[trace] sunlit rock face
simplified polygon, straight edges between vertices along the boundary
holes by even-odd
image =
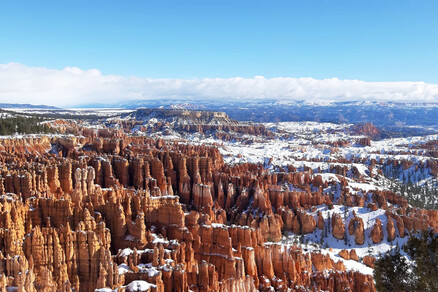
[[[404,198],[388,190],[374,189],[360,189],[368,180],[367,172],[359,166],[354,169],[341,164],[342,157],[324,173],[316,168],[287,166],[275,169],[268,163],[228,163],[219,145],[206,145],[179,139],[164,139],[133,135],[122,129],[105,128],[95,129],[78,124],[56,123],[66,130],[71,127],[80,134],[76,137],[60,135],[1,139],[0,157],[0,288],[17,287],[18,291],[92,291],[103,288],[122,291],[286,291],[324,290],[329,291],[375,291],[372,275],[374,257],[365,253],[369,245],[378,249],[383,242],[398,242],[413,231],[437,227],[438,211],[411,208]],[[191,119],[217,119],[230,122],[226,115],[198,116],[187,113],[182,115]],[[243,134],[253,135],[266,130],[248,127]],[[196,131],[211,130],[200,127]]]

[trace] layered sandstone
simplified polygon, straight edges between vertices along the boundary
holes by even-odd
[[[384,227],[378,218],[371,231],[371,241],[382,242],[385,227],[389,241],[419,229],[437,226],[438,213],[432,210],[409,208],[402,198],[390,192],[377,191],[368,197],[349,193],[346,180],[338,174],[337,181],[326,181],[309,169],[293,170],[273,173],[256,164],[226,165],[217,148],[131,136],[117,130],[97,130],[78,127],[83,135],[75,139],[57,137],[15,141],[5,139],[0,157],[1,168],[0,175],[0,287],[17,287],[21,291],[91,291],[98,288],[134,290],[134,283],[148,283],[150,291],[238,291],[302,289],[354,291],[376,291],[372,277],[348,270],[341,262],[319,252],[305,252],[299,246],[282,242],[284,236],[289,232],[300,236],[327,233],[340,240],[351,236],[357,245],[363,245],[367,239],[363,220],[356,213],[349,217],[333,213],[331,217],[321,214],[322,207],[333,208],[334,203],[342,203],[345,208],[367,204],[386,210],[387,222]],[[353,250],[340,252],[344,259],[360,260]],[[362,263],[372,266],[373,258],[363,257]],[[340,166],[332,172],[340,174],[348,171]],[[338,189],[339,196],[328,193],[327,189]]]

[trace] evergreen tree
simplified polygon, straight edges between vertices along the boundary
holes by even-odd
[[[438,291],[438,283],[437,279],[438,273],[438,234],[434,233],[432,229],[425,230],[420,233],[410,237],[404,248],[404,249],[411,257],[414,262],[413,271],[415,275],[415,290],[420,291]]]
[[[376,289],[379,291],[438,291],[438,283],[437,279],[438,271],[438,234],[429,229],[411,236],[408,240],[404,247],[405,252],[408,254],[412,261],[411,265],[407,263],[406,259],[400,254],[400,250],[398,246],[393,250],[378,259],[375,263],[374,278],[376,282]]]
[[[43,119],[39,117],[14,117],[10,118],[0,118],[0,135],[10,135],[18,133],[19,134],[44,133],[52,133],[54,132],[51,128],[44,124],[42,125]]]
[[[409,274],[409,266],[406,261],[406,259],[400,254],[400,250],[397,246],[392,252],[389,252],[376,261],[375,265],[374,274],[374,278],[376,283],[376,287],[377,291],[411,291],[411,286]]]

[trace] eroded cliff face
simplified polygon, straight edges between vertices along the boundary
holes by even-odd
[[[285,290],[375,291],[372,276],[347,269],[341,261],[334,260],[327,254],[304,251],[298,246],[280,242],[283,233],[288,231],[298,234],[307,234],[330,227],[335,238],[342,239],[346,236],[352,236],[358,245],[363,245],[365,236],[371,236],[374,242],[382,242],[385,229],[389,242],[398,234],[403,237],[414,230],[437,226],[438,212],[409,208],[402,198],[390,192],[376,191],[369,208],[382,209],[390,220],[386,226],[377,221],[370,235],[364,234],[364,221],[355,217],[349,222],[335,214],[328,220],[314,210],[318,205],[333,206],[335,199],[345,205],[362,206],[368,198],[352,196],[345,190],[340,198],[334,198],[321,190],[332,185],[341,186],[343,178],[339,176],[340,183],[324,181],[310,170],[301,172],[269,173],[261,165],[249,164],[226,166],[217,148],[131,136],[115,131],[94,131],[82,128],[83,135],[77,138],[44,137],[37,139],[5,139],[1,141],[0,164],[0,287],[18,287],[18,291],[90,291],[101,288],[135,291],[135,285],[148,283],[147,291],[255,291]],[[361,259],[351,252],[344,256],[371,265],[373,259]],[[400,207],[388,206],[388,202],[395,203]]]
[[[171,135],[177,133],[181,134],[183,133],[190,134],[197,133],[203,136],[210,136],[223,141],[228,141],[234,139],[242,140],[242,135],[253,135],[271,139],[275,135],[261,124],[249,122],[243,122],[232,119],[224,112],[187,110],[183,109],[137,109],[136,111],[122,115],[120,120],[116,120],[108,121],[126,130],[130,131],[134,130],[153,134],[159,132],[164,135]]]

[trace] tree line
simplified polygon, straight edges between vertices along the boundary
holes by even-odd
[[[16,117],[0,118],[0,135],[24,134],[45,133],[53,133],[56,131],[43,123],[44,119],[40,117],[20,117],[18,116]]]

